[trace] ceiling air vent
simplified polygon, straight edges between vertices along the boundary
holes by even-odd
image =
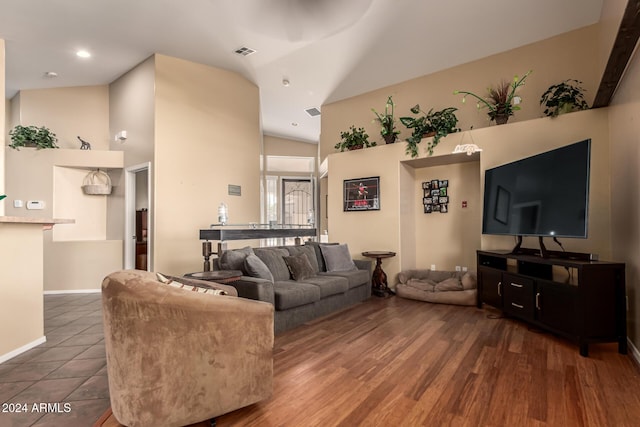
[[[239,48],[234,51],[237,54],[243,56],[248,56],[256,52],[256,50],[250,48],[245,46]]]
[[[321,115],[321,111],[317,108],[316,107],[312,107],[305,110],[305,111],[309,116],[314,117]]]

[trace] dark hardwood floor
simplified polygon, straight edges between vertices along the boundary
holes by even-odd
[[[217,426],[353,426],[360,425],[383,426],[640,426],[640,370],[630,356],[619,355],[615,344],[590,345],[590,358],[581,358],[576,345],[512,319],[500,317],[500,313],[494,309],[431,304],[394,297],[385,299],[373,298],[365,303],[277,336],[274,351],[274,392],[271,399],[217,418]]]

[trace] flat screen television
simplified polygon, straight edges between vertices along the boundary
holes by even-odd
[[[482,234],[524,236],[582,238],[587,238],[591,139],[582,141],[497,167],[485,170],[483,225]]]

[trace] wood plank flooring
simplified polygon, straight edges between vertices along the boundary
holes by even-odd
[[[374,297],[367,302],[277,336],[274,351],[274,393],[271,399],[217,418],[217,426],[513,426],[640,426],[640,370],[630,356],[619,355],[615,344],[590,345],[590,358],[581,358],[576,345],[512,319],[504,318],[494,309],[431,304],[394,297],[383,299]]]

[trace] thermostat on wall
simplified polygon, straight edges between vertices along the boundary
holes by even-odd
[[[27,209],[32,210],[40,210],[44,209],[45,204],[44,201],[27,201],[26,206]]]

